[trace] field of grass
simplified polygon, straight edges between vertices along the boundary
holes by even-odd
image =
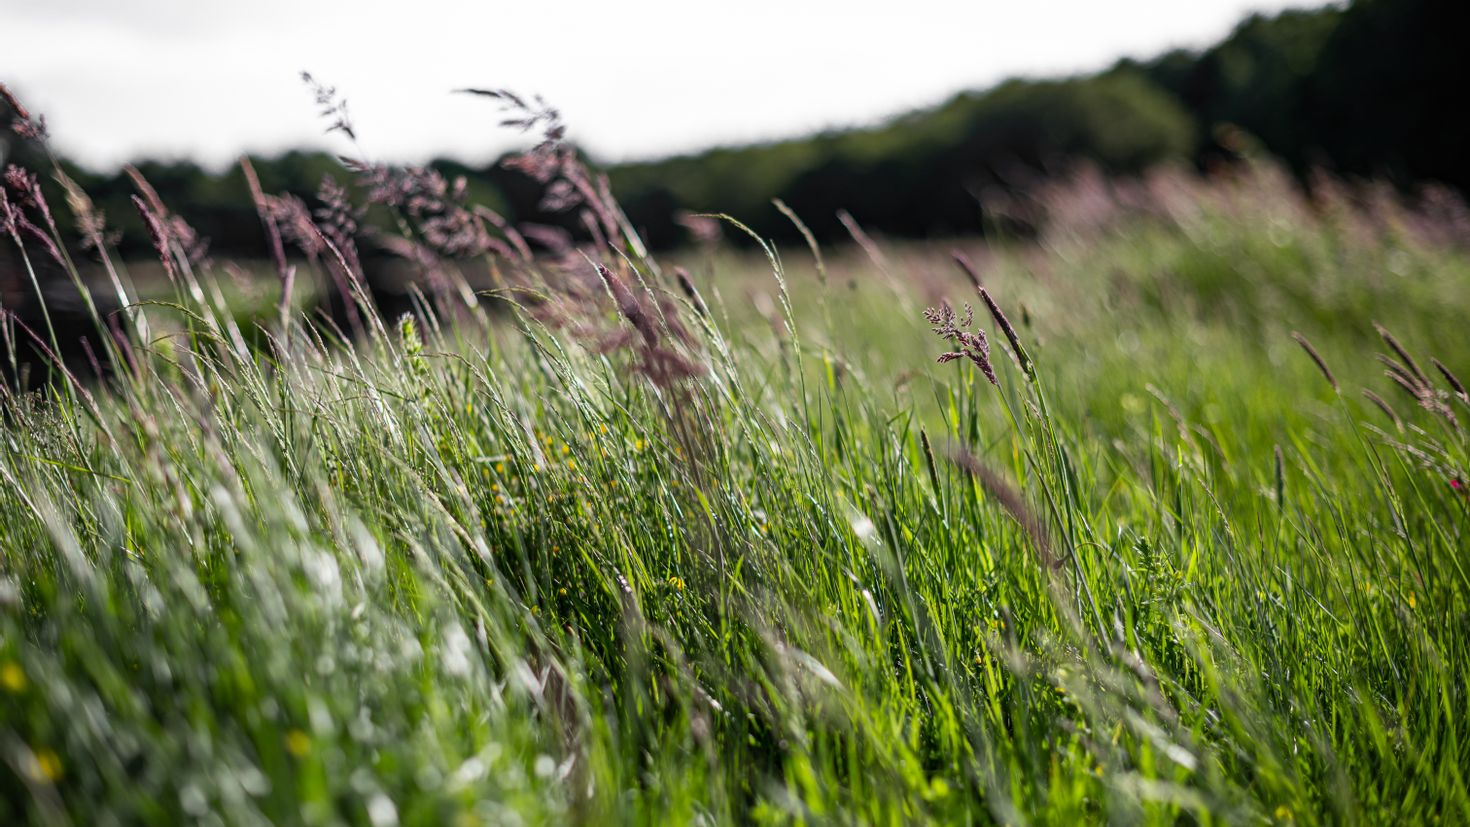
[[[1037,241],[959,245],[1016,331],[1018,353],[943,245],[861,244],[823,251],[716,248],[679,255],[694,291],[627,240],[563,262],[506,263],[499,290],[429,297],[418,320],[363,318],[364,335],[339,343],[299,314],[252,348],[215,287],[229,276],[176,260],[177,298],[133,309],[113,380],[5,396],[0,509],[0,822],[305,824],[768,823],[1177,823],[1458,822],[1470,815],[1470,564],[1466,398],[1450,376],[1470,373],[1470,226],[1455,205],[1420,211],[1374,190],[1358,198],[1326,189],[1313,207],[1267,169],[1208,184],[1172,172],[1118,187],[1083,176],[1039,197],[1052,218]],[[998,384],[930,331],[924,308],[974,303]],[[1315,345],[1331,381],[1291,335]]]

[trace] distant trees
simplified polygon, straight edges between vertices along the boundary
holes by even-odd
[[[716,150],[694,156],[613,168],[612,183],[633,220],[655,243],[678,236],[667,206],[732,213],[763,235],[794,239],[796,229],[770,206],[771,198],[781,197],[822,237],[843,232],[834,216],[846,208],[865,223],[899,235],[978,232],[981,222],[980,191],[1076,158],[1087,158],[1115,172],[1135,171],[1161,160],[1187,158],[1195,145],[1194,124],[1186,111],[1138,72],[1116,72],[1097,77],[1047,81],[1011,81],[987,92],[960,94],[936,109],[909,114],[877,128],[836,133],[761,146]]]
[[[1320,165],[1343,174],[1385,176],[1404,183],[1433,179],[1470,192],[1470,114],[1464,85],[1470,74],[1470,53],[1464,40],[1470,31],[1470,6],[1448,0],[1358,0],[1349,7],[1285,12],[1274,17],[1254,16],[1241,23],[1224,41],[1198,55],[1177,51],[1143,64],[1119,64],[1140,71],[1180,101],[1191,113],[1206,139],[1198,152],[1207,159],[1227,150],[1212,138],[1216,126],[1227,123],[1240,128],[1299,173]]]
[[[1336,8],[1313,11],[1287,11],[1275,17],[1252,16],[1238,26],[1226,40],[1201,54],[1177,51],[1140,65],[1122,61],[1114,71],[1138,70],[1189,110],[1203,142],[1196,149],[1197,157],[1204,162],[1233,154],[1235,149],[1221,144],[1221,126],[1228,125],[1241,129],[1299,170],[1310,163],[1313,142],[1304,112],[1308,105],[1310,81],[1317,70],[1325,47],[1342,16]]]
[[[1360,174],[1385,172],[1405,180],[1435,179],[1470,192],[1470,98],[1465,87],[1470,78],[1470,5],[1452,0],[1360,0],[1345,12],[1326,44],[1317,69],[1309,80],[1308,132],[1322,156],[1339,169]]]
[[[1407,186],[1431,179],[1470,193],[1470,107],[1464,86],[1470,75],[1470,5],[1443,0],[1358,0],[1349,6],[1251,16],[1218,44],[1201,52],[1173,51],[1147,62],[1124,60],[1097,76],[1044,82],[1012,81],[985,92],[961,94],[935,109],[912,113],[875,128],[691,156],[613,169],[614,181],[636,223],[658,240],[678,233],[667,221],[668,203],[732,212],[765,234],[790,237],[791,229],[767,204],[771,197],[782,196],[823,237],[841,234],[832,214],[843,207],[874,228],[909,236],[979,231],[984,187],[1013,185],[1072,161],[1087,160],[1115,173],[1132,171],[1163,160],[1188,160],[1204,168],[1229,161],[1255,146],[1279,158],[1304,179],[1316,167],[1347,175],[1383,177]]]

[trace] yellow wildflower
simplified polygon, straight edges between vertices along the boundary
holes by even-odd
[[[27,684],[26,676],[22,668],[14,662],[7,662],[0,669],[0,684],[8,691],[12,693],[20,693],[26,688]]]
[[[291,729],[287,734],[285,740],[286,749],[294,756],[299,758],[304,756],[310,751],[311,743],[310,737],[306,733],[299,729]]]
[[[35,769],[39,776],[36,780],[43,780],[49,782],[55,782],[63,776],[63,769],[58,755],[50,749],[43,748],[35,752],[36,765]]]

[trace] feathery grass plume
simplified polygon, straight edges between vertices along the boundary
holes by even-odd
[[[1470,404],[1470,394],[1467,394],[1465,387],[1451,370],[1436,358],[1431,357],[1431,361],[1444,378],[1452,390],[1455,396],[1459,398],[1463,403]]]
[[[656,345],[658,338],[658,330],[646,310],[623,281],[607,267],[595,262],[594,267],[612,296],[619,311],[624,317],[639,333],[648,345]]]
[[[1370,389],[1363,389],[1362,393],[1365,398],[1387,416],[1398,431],[1402,432],[1404,427],[1400,418],[1388,402]]]
[[[547,146],[559,142],[565,137],[566,130],[558,109],[549,105],[541,95],[534,95],[530,101],[507,89],[461,88],[452,92],[492,98],[501,102],[501,110],[510,116],[501,121],[501,126],[513,128],[526,132],[541,128],[543,141]]]
[[[43,141],[48,137],[46,124],[44,116],[32,117],[29,111],[5,84],[0,83],[0,96],[11,108],[15,117],[11,127],[15,134],[24,139]]]
[[[986,288],[980,286],[979,293],[987,308],[993,320],[1005,336],[1011,348],[1015,359],[1025,375],[1030,379],[1035,380],[1034,366],[1028,352],[1021,343],[1015,330],[1005,315]]]
[[[326,132],[340,131],[352,141],[356,141],[357,137],[348,111],[347,100],[339,94],[336,88],[320,82],[307,71],[301,71],[300,77],[310,90],[319,109],[319,116],[330,123]]]
[[[9,188],[19,204],[36,212],[48,227],[54,227],[55,223],[40,187],[39,176],[12,163],[6,169],[4,175],[5,185]]]
[[[631,325],[638,335],[637,339],[617,333],[603,337],[595,349],[605,352],[625,347],[632,343],[639,360],[638,371],[660,387],[670,386],[677,381],[701,375],[705,372],[705,367],[682,354],[663,336],[658,322],[639,296],[613,271],[600,263],[593,262],[595,269],[607,291],[612,297],[620,315]],[[664,307],[666,314],[675,310],[671,304]],[[677,334],[683,328],[670,326]]]
[[[323,267],[341,297],[348,321],[354,331],[365,331],[358,305],[365,301],[360,274],[360,265],[354,260],[350,261],[343,252],[333,245],[317,226],[310,210],[302,200],[291,194],[264,197],[268,212],[276,223],[283,238],[301,250],[313,265]]]
[[[205,261],[208,250],[208,239],[201,236],[182,218],[170,212],[155,189],[134,165],[124,165],[124,170],[145,200],[165,241],[165,250],[171,245],[191,267]]]
[[[147,205],[156,215],[161,216],[165,215],[167,210],[158,193],[137,168],[133,165],[127,164],[123,168],[139,193],[146,201]]]
[[[29,120],[30,116],[28,109],[21,102],[8,87],[5,83],[0,83],[0,99],[3,99],[11,108],[18,119],[23,120]]]
[[[471,258],[491,252],[504,259],[513,258],[513,252],[507,245],[492,237],[476,214],[465,206],[467,187],[467,180],[462,176],[456,178],[451,184],[447,200],[440,203],[438,213],[421,218],[420,229],[425,241],[432,249],[449,258]]]
[[[1397,339],[1381,324],[1374,322],[1373,326],[1383,340],[1399,357],[1409,369],[1419,385],[1428,388],[1430,384],[1427,376],[1420,368],[1414,359]]]
[[[958,316],[953,307],[946,303],[937,308],[927,308],[924,312],[925,319],[929,322],[934,333],[956,344],[957,350],[941,354],[936,361],[942,364],[962,358],[967,358],[979,368],[992,385],[999,385],[990,357],[990,347],[985,333],[978,329],[973,332],[967,330],[973,323],[973,310],[967,302],[963,316]]]
[[[356,239],[365,213],[364,209],[354,204],[347,189],[329,174],[323,174],[317,193],[317,198],[321,205],[314,212],[316,223],[326,239],[336,246],[353,262],[357,262]]]
[[[1293,331],[1291,336],[1313,361],[1321,373],[1335,391],[1340,393],[1340,387],[1334,375],[1318,351],[1303,334]]]
[[[297,196],[287,193],[280,195],[264,195],[265,205],[271,220],[276,226],[284,241],[290,243],[315,264],[325,251],[325,240],[316,227],[309,207]]]
[[[594,236],[600,236],[599,246],[605,246],[624,236],[606,176],[594,177],[572,147],[565,145],[566,129],[559,110],[551,106],[538,94],[529,100],[506,89],[463,88],[452,91],[499,100],[502,112],[509,114],[500,124],[524,132],[540,130],[541,141],[530,150],[506,159],[501,166],[519,171],[547,186],[540,207],[551,212],[567,212],[584,206],[598,222]]]
[[[435,169],[423,167],[392,168],[385,165],[348,162],[347,167],[358,175],[359,181],[367,190],[367,201],[400,210],[417,230],[427,245],[436,252],[450,258],[473,257],[491,251],[507,259],[515,257],[512,250],[503,243],[491,237],[482,220],[468,205],[468,182],[462,175],[451,182]],[[317,220],[325,225],[337,224],[355,231],[362,214],[347,201],[346,192],[338,185],[324,183],[320,197],[325,206],[317,212]],[[339,241],[328,232],[326,236],[341,248]]]
[[[288,325],[296,272],[295,268],[287,263],[282,236],[270,203],[262,188],[253,165],[245,155],[240,158],[240,166],[253,202],[266,233],[269,251],[280,285],[280,297],[278,301],[278,314],[283,328]]]
[[[1049,571],[1056,571],[1061,568],[1062,560],[1055,552],[1049,531],[1043,519],[1026,501],[1023,495],[1001,475],[988,467],[977,457],[962,448],[951,453],[951,460],[977,480],[984,491],[998,502],[1022,528],[1030,539],[1040,564]]]
[[[951,252],[952,258],[966,276],[975,290],[980,293],[984,290],[980,276],[978,271],[969,258],[961,251],[956,249]]]
[[[9,192],[9,197],[0,208],[0,225],[18,246],[23,246],[22,235],[27,236],[42,248],[50,258],[64,267],[67,263],[52,237],[25,214],[27,209],[39,214],[48,226],[55,226],[39,188],[39,183],[34,175],[15,165],[10,165],[5,171],[0,193]]]
[[[174,260],[170,250],[168,236],[158,218],[145,200],[137,195],[133,195],[129,198],[142,219],[151,241],[170,281],[176,283],[178,277]]]

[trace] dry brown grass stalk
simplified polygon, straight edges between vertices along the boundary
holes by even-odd
[[[990,294],[984,287],[979,287],[979,293],[996,325],[1005,336],[1018,365],[1028,378],[1035,378],[1034,368],[1029,354],[1022,344],[1013,326]]]

